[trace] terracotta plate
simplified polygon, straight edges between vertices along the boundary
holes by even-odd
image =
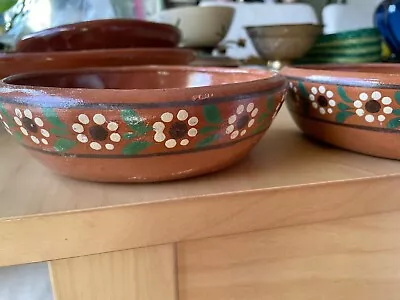
[[[76,51],[57,52],[35,53],[24,53],[0,54],[0,79],[13,74],[60,69],[71,69],[93,67],[110,67],[123,66],[146,65],[187,65],[195,59],[194,52],[189,50],[181,49],[164,49],[160,48],[154,49],[145,48],[141,49],[122,49],[100,50]]]
[[[101,20],[82,22],[60,26],[48,29],[25,36],[16,46],[16,51],[21,52],[41,52],[85,50],[96,49],[155,47],[176,47],[180,40],[180,31],[174,26],[138,20],[124,19],[111,19],[109,20]]]

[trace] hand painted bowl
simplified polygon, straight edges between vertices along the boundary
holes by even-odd
[[[279,60],[288,61],[300,58],[307,53],[307,52],[313,45],[318,36],[322,33],[322,26],[310,24],[295,24],[291,25],[260,26],[246,27],[246,30],[260,56],[267,60]]]
[[[218,68],[147,66],[143,67],[91,69],[70,71],[63,71],[11,76],[0,82],[0,114],[5,125],[17,140],[47,167],[57,173],[79,179],[104,182],[127,182],[162,181],[190,177],[220,170],[242,159],[258,142],[267,130],[281,105],[286,91],[287,81],[283,76],[264,71]]]
[[[292,116],[299,127],[306,135],[330,144],[346,149],[365,154],[392,159],[400,159],[400,66],[393,64],[363,64],[359,65],[320,65],[297,67],[286,67],[280,72],[290,80],[290,93],[286,101]]]
[[[26,36],[16,44],[16,52],[42,52],[65,51],[87,50],[98,49],[133,48],[143,48],[154,47],[163,48],[176,47],[180,40],[180,31],[173,26],[138,20],[122,19],[109,19],[83,22],[59,26],[41,31]]]
[[[180,49],[154,49],[144,48],[142,49],[122,49],[100,50],[76,51],[57,52],[0,54],[0,78],[15,74],[60,69],[70,69],[94,67],[109,67],[124,66],[147,65],[189,65],[195,58],[194,52],[190,50]]]
[[[231,7],[214,6],[206,7],[183,7],[164,10],[155,17],[157,21],[177,26],[182,31],[182,45],[186,47],[198,48],[207,47],[213,48],[221,42],[228,32],[233,19],[235,10]]]

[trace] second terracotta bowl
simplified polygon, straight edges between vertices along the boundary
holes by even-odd
[[[83,180],[107,182],[137,182],[170,180],[190,177],[220,170],[242,159],[256,145],[270,125],[281,105],[286,91],[287,82],[283,76],[264,71],[214,68],[178,67],[157,67],[110,68],[11,76],[0,83],[0,113],[4,126],[21,144],[50,169],[60,174]]]
[[[287,66],[280,72],[290,80],[290,91],[287,101],[290,111],[297,124],[307,135],[327,143],[353,151],[374,156],[400,160],[400,66],[388,64],[366,64],[362,65],[322,65],[292,68]]]
[[[182,49],[153,49],[145,48],[143,49],[122,49],[100,50],[78,51],[55,52],[35,53],[20,53],[0,54],[0,79],[10,75],[22,73],[62,69],[70,69],[94,67],[111,67],[124,66],[147,65],[187,65],[195,59],[194,51]]]

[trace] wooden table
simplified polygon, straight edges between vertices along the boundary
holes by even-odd
[[[190,180],[159,184],[136,184],[126,185],[79,182],[54,175],[30,157],[6,135],[0,135],[0,267],[48,260],[55,298],[61,300],[102,299],[206,300],[257,299],[336,299],[398,299],[400,278],[400,162],[359,155],[308,141],[299,132],[284,109],[265,137],[248,158],[238,165],[219,173]]]

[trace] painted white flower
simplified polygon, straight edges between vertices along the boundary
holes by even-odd
[[[20,127],[20,130],[24,136],[29,136],[32,141],[37,145],[41,143],[48,146],[48,139],[50,136],[50,132],[43,128],[44,124],[43,120],[39,117],[34,117],[32,112],[28,109],[21,110],[17,107],[14,112],[15,112],[14,120],[16,124]]]
[[[255,118],[257,115],[259,110],[255,107],[254,103],[249,103],[246,107],[243,105],[239,105],[236,110],[236,113],[230,116],[228,120],[228,126],[226,130],[226,134],[229,135],[232,140],[237,138],[239,135],[244,136],[249,128],[253,126],[255,122]]]
[[[154,136],[154,140],[159,143],[164,143],[166,148],[170,149],[175,148],[178,144],[181,146],[186,146],[190,143],[190,139],[195,137],[198,133],[196,126],[199,121],[197,117],[193,116],[189,118],[189,113],[185,110],[179,110],[175,117],[172,112],[167,112],[163,113],[160,118],[162,120],[157,122],[153,123]]]
[[[115,145],[121,141],[121,135],[117,131],[119,127],[118,123],[111,121],[107,121],[104,115],[98,113],[91,118],[85,114],[80,114],[78,117],[78,121],[72,125],[72,129],[77,135],[76,137],[79,142],[84,144],[89,143],[90,148],[96,151],[98,151],[104,148],[110,151],[115,150]]]
[[[392,99],[389,97],[382,97],[382,95],[379,91],[375,91],[370,95],[364,92],[360,93],[359,98],[353,104],[356,110],[356,115],[364,118],[366,122],[371,123],[375,121],[382,122],[386,121],[386,115],[392,114],[393,108],[389,105],[392,103]]]
[[[334,93],[331,91],[326,89],[325,86],[319,86],[318,88],[316,87],[312,87],[311,90],[311,94],[309,94],[309,99],[312,103],[312,107],[315,109],[318,109],[319,113],[323,115],[327,113],[332,114],[333,113],[333,109],[336,105],[336,101],[334,99]]]
[[[3,125],[5,130],[11,135],[13,135],[13,133],[11,131],[9,126],[6,122],[1,114],[0,115],[0,121],[1,121]]]

